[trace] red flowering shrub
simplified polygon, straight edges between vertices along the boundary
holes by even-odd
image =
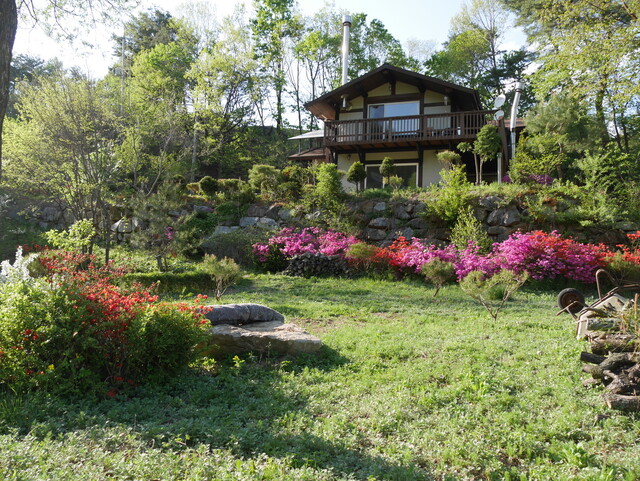
[[[70,253],[59,253],[40,257],[40,262],[46,271],[46,276],[27,282],[4,283],[0,285],[0,350],[3,354],[0,359],[0,382],[70,392],[77,392],[117,390],[124,385],[135,384],[149,377],[170,374],[187,363],[194,355],[193,348],[205,334],[201,325],[204,313],[196,306],[176,306],[158,303],[158,298],[148,290],[139,287],[125,288],[116,285],[112,282],[125,272],[121,269],[114,269],[109,266],[98,268],[91,257]]]
[[[607,264],[607,269],[615,276],[626,281],[633,282],[640,282],[640,231],[636,231],[638,232],[626,234],[631,242],[631,246],[625,245],[618,245],[619,252],[609,252],[605,260]]]

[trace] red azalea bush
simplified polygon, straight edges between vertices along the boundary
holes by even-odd
[[[60,392],[116,392],[123,385],[138,383],[149,378],[169,375],[187,364],[194,356],[194,347],[204,336],[202,311],[196,307],[170,305],[158,303],[158,298],[148,290],[139,287],[125,288],[116,285],[112,282],[124,273],[122,269],[113,269],[109,266],[97,268],[92,257],[67,252],[43,255],[39,260],[46,273],[40,278],[0,284],[0,384],[51,389]]]
[[[608,253],[606,260],[607,264],[607,268],[613,275],[630,282],[640,282],[640,231],[626,235],[631,242],[631,246],[625,245],[617,245],[619,251]]]

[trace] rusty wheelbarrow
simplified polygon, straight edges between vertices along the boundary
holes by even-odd
[[[585,304],[585,295],[577,289],[571,288],[562,290],[558,295],[558,306],[562,309],[556,314],[568,313],[573,316],[577,323],[576,335],[578,339],[583,338],[588,328],[590,319],[601,317],[611,317],[613,313],[620,311],[640,295],[640,283],[626,281],[622,279],[617,279],[610,273],[604,269],[599,269],[595,275],[598,294],[598,299],[590,305]],[[602,290],[602,281],[604,277],[615,287],[603,295]]]

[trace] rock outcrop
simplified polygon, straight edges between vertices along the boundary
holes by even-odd
[[[230,305],[216,306],[205,316],[211,321],[210,338],[204,350],[207,355],[214,356],[222,354],[238,354],[248,352],[276,352],[284,354],[316,353],[322,346],[321,340],[293,323],[284,323],[284,316],[271,308],[257,304],[232,304]]]

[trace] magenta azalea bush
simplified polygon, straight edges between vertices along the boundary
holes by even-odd
[[[492,255],[496,257],[503,268],[507,268],[517,273],[527,272],[530,277],[537,280],[563,278],[589,283],[595,281],[595,272],[606,264],[606,257],[610,254],[603,245],[582,244],[571,239],[562,238],[557,232],[546,233],[541,231],[535,231],[528,233],[515,233],[502,243],[494,245]]]
[[[333,230],[324,230],[316,228],[305,228],[298,232],[292,228],[284,228],[276,235],[269,239],[268,243],[258,243],[253,245],[253,250],[258,262],[265,263],[275,250],[279,251],[287,260],[304,253],[321,254],[332,256],[337,255],[343,258],[349,246],[358,242],[356,238]]]

